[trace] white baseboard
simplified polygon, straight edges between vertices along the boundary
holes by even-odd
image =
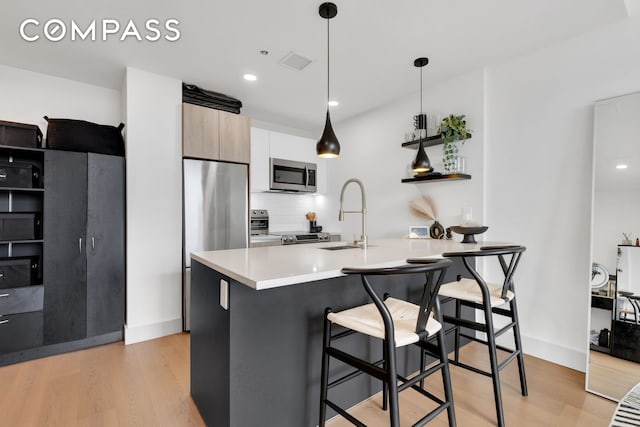
[[[573,369],[583,372],[586,372],[586,355],[585,351],[580,351],[557,344],[544,341],[532,337],[522,336],[523,345],[523,349],[526,354],[533,356]]]
[[[132,344],[138,342],[149,340],[181,332],[183,323],[181,317],[163,322],[130,327],[126,324],[124,330],[125,340],[125,344]]]

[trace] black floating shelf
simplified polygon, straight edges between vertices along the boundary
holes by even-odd
[[[427,147],[431,146],[440,145],[444,143],[440,135],[436,135],[425,138],[423,141],[423,146]],[[418,144],[419,144],[419,140],[413,140],[415,141],[410,141],[402,143],[402,147],[405,148],[413,149],[417,148]],[[466,139],[472,139],[472,134],[469,133]]]
[[[44,192],[44,188],[31,188],[11,187],[0,187],[0,191],[22,192]]]
[[[471,175],[459,173],[455,173],[453,174],[429,175],[411,178],[402,179],[401,183],[413,183],[439,181],[446,181],[467,180],[471,179]]]
[[[26,147],[17,146],[5,145],[0,145],[0,149],[7,149],[19,151],[43,152],[47,150],[42,148]]]
[[[42,243],[45,241],[42,239],[32,239],[30,240],[12,240],[8,241],[4,240],[5,241],[0,241],[0,244],[10,244],[8,243],[15,244],[27,244],[38,243]]]

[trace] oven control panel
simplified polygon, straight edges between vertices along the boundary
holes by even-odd
[[[309,243],[330,242],[330,233],[309,233],[307,234],[285,234],[281,236],[281,240],[283,245],[299,244]]]

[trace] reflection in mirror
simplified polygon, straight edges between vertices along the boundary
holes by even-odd
[[[592,251],[589,342],[586,389],[614,400],[619,400],[634,386],[640,382],[640,300],[640,209],[640,129],[638,125],[640,117],[640,93],[600,101],[595,104],[594,149],[594,163]]]

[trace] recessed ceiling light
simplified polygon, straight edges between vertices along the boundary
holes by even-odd
[[[335,100],[332,100],[328,102],[328,104],[330,107],[334,107],[339,105],[339,102]]]
[[[257,80],[257,76],[252,74],[244,74],[243,78],[248,81],[255,81]]]
[[[616,164],[616,169],[627,169],[628,167],[628,165],[626,164],[618,164],[617,166]]]

